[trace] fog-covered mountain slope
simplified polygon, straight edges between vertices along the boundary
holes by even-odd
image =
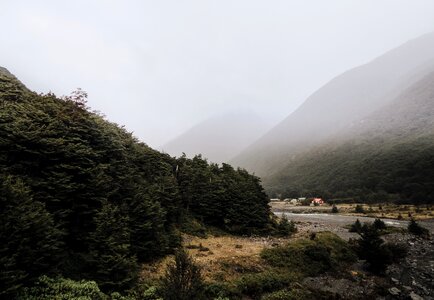
[[[196,125],[178,137],[163,146],[162,150],[174,156],[180,156],[183,152],[189,157],[200,154],[212,162],[218,163],[227,162],[234,157],[253,142],[267,130],[271,127],[270,123],[253,113],[244,112],[242,113],[233,113],[217,116],[206,120]]]
[[[434,69],[434,33],[430,33],[406,43],[390,51],[367,64],[352,69],[336,77],[309,97],[297,110],[232,160],[233,164],[246,168],[265,179],[277,173],[282,174],[284,167],[299,154],[321,144],[344,129],[351,126],[390,102],[407,88]]]
[[[387,104],[364,118],[359,120],[321,144],[308,151],[296,155],[293,159],[286,162],[285,166],[272,176],[266,179],[265,183],[269,191],[273,193],[304,193],[319,194],[334,198],[345,197],[355,197],[365,201],[383,201],[389,199],[399,199],[415,203],[434,202],[434,72],[425,76]]]

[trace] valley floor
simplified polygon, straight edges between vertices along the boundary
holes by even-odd
[[[408,256],[398,264],[389,266],[386,276],[374,276],[365,269],[361,261],[357,262],[347,270],[338,274],[324,274],[317,277],[308,277],[301,280],[298,284],[305,289],[312,291],[319,291],[324,294],[341,299],[408,299],[434,299],[434,241],[417,238],[407,233],[402,229],[408,225],[406,221],[390,220],[387,224],[395,229],[382,237],[387,241],[396,242],[407,245],[409,249]],[[183,236],[183,246],[202,268],[205,279],[209,282],[233,282],[243,275],[266,272],[269,268],[260,257],[260,252],[265,248],[271,248],[304,238],[309,238],[312,232],[330,231],[344,239],[357,238],[357,234],[348,232],[348,225],[352,223],[358,218],[363,222],[375,220],[367,217],[317,214],[288,214],[288,219],[295,221],[299,232],[289,238],[261,237],[239,237],[227,235],[219,236],[210,235],[206,238],[187,235]],[[143,278],[152,278],[156,279],[164,275],[166,265],[172,258],[168,257],[161,261],[144,266],[142,274]],[[434,229],[434,220],[426,220],[419,223],[428,228],[433,235]]]
[[[434,219],[434,207],[430,205],[417,206],[411,205],[381,204],[375,204],[371,205],[365,204],[338,204],[337,206],[339,213],[335,215],[359,216],[364,217],[409,220],[413,218],[417,220]],[[292,205],[288,202],[281,201],[277,202],[271,202],[270,204],[273,212],[309,213],[331,213],[332,206],[326,204],[321,206],[312,206]],[[362,205],[365,211],[364,213],[355,213],[355,209],[357,205]]]

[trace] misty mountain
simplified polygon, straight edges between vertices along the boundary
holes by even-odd
[[[218,163],[227,162],[238,154],[268,130],[271,125],[265,120],[256,114],[247,112],[241,113],[231,113],[213,117],[206,120],[196,125],[178,137],[163,146],[162,150],[174,156],[180,156],[183,152],[189,157],[199,154],[213,162]]]
[[[363,201],[383,201],[389,198],[406,200],[415,203],[434,202],[434,71],[407,89],[392,101],[352,126],[340,132],[326,142],[308,151],[298,155],[290,161],[277,173],[266,179],[266,184],[270,192],[283,193],[317,193],[330,197],[358,197]]]
[[[265,180],[274,174],[283,174],[287,170],[287,165],[296,159],[297,155],[305,152],[325,142],[330,138],[347,128],[353,126],[358,122],[394,100],[401,93],[434,69],[434,32],[412,40],[366,64],[350,70],[336,77],[309,97],[299,108],[279,124],[233,159],[232,163],[254,172]]]

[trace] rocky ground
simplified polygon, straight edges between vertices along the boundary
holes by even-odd
[[[429,240],[418,238],[408,234],[392,234],[385,237],[385,240],[395,242],[408,244],[409,252],[405,260],[398,264],[394,264],[388,268],[387,275],[390,279],[393,286],[389,291],[392,294],[398,299],[406,299],[410,297],[412,299],[434,299],[434,240]]]
[[[382,277],[374,276],[365,270],[362,262],[355,264],[347,276],[338,276],[326,275],[314,278],[306,278],[303,284],[313,290],[320,290],[329,294],[331,298],[346,299],[434,299],[434,239],[422,239],[406,233],[393,233],[382,236],[386,242],[390,242],[404,244],[408,245],[408,256],[402,261],[389,267],[385,276]],[[306,235],[312,232],[325,231],[331,231],[337,234],[344,239],[357,238],[357,234],[348,232],[347,229],[333,221],[328,222],[324,222],[324,219],[318,220],[313,219],[313,221],[297,221],[298,232],[297,235]]]
[[[326,299],[434,299],[434,240],[418,238],[403,231],[407,224],[403,221],[398,223],[388,223],[389,226],[400,226],[399,232],[384,235],[383,239],[387,242],[406,244],[409,250],[408,255],[404,260],[389,267],[385,276],[375,276],[366,270],[363,261],[360,261],[347,270],[337,274],[327,274],[313,278],[306,278],[300,284],[314,293],[321,290],[322,300],[326,294]],[[332,219],[322,213],[321,217],[297,214],[297,217],[289,217],[297,224],[298,232],[290,238],[259,237],[210,236],[206,238],[202,238],[184,235],[184,243],[188,251],[202,267],[205,278],[209,280],[217,280],[232,281],[244,273],[263,271],[259,254],[264,247],[274,247],[288,242],[299,237],[309,237],[312,232],[330,231],[347,240],[358,237],[357,233],[350,233],[346,227],[358,218],[353,217],[331,215]],[[162,276],[164,272],[165,266],[170,258],[165,259],[156,264],[144,266],[143,276],[147,278]],[[422,224],[430,229],[433,237],[433,221],[427,220]],[[373,218],[362,218],[362,222],[373,221]]]

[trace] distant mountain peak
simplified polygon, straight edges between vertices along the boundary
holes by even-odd
[[[252,111],[236,111],[213,116],[197,124],[179,136],[163,146],[162,150],[172,155],[178,156],[184,153],[189,157],[199,154],[213,162],[218,163],[227,162],[255,140],[258,136],[263,134],[270,128],[271,124]]]

